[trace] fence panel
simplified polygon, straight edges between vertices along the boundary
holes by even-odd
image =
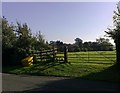
[[[57,52],[58,53],[56,48],[54,49],[46,50],[36,51],[32,51],[32,55],[36,57],[37,61],[42,61],[40,62],[47,61],[54,61],[52,62],[56,61],[60,62],[64,62],[64,56],[56,56]]]
[[[84,63],[82,62],[86,63],[90,63],[94,62],[99,63],[107,63],[105,64],[110,63],[115,63],[116,61],[116,55],[115,51],[111,52],[112,51],[90,51],[92,52],[89,51],[87,52],[74,52],[68,53],[68,62],[73,63]]]

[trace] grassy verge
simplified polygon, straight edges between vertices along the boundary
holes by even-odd
[[[50,62],[51,63],[45,63],[47,64],[43,63],[35,64],[29,67],[19,67],[7,68],[3,68],[3,72],[18,74],[22,74],[37,75],[54,76],[66,76],[78,78],[81,78],[93,80],[98,80],[107,81],[116,82],[120,82],[120,74],[115,65],[111,65],[97,64],[82,64],[72,63],[70,64],[66,63],[62,64]]]
[[[53,76],[65,76],[79,78],[94,80],[108,81],[113,82],[118,82],[116,83],[120,82],[120,70],[118,70],[116,66],[115,66],[113,61],[103,61],[89,62],[85,61],[84,63],[84,60],[79,58],[77,59],[74,58],[69,60],[70,62],[70,64],[68,63],[50,62],[40,62],[37,64],[35,64],[29,67],[11,67],[3,68],[3,72],[18,74],[23,74],[36,75],[40,76],[38,75]],[[98,54],[95,52],[89,52],[92,54]],[[99,52],[102,53],[106,53],[110,54],[107,52]],[[70,53],[74,55],[77,53]],[[87,52],[81,52],[85,54]],[[80,57],[78,54],[77,57]],[[99,56],[101,56],[100,54]]]

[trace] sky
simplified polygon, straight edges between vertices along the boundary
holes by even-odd
[[[3,2],[118,2],[120,0],[0,0]]]
[[[81,38],[84,42],[87,41],[95,41],[96,39],[97,38],[102,37],[107,33],[103,32],[108,29],[106,28],[109,27],[113,25],[113,21],[112,18],[114,14],[113,11],[116,10],[116,2],[15,2],[2,2],[2,16],[5,16],[10,23],[13,22],[15,25],[16,21],[18,21],[22,23],[24,23],[26,22],[31,29],[33,34],[34,34],[39,31],[42,33],[47,41],[54,41],[59,40],[64,42],[65,43],[72,43],[76,42],[73,40],[76,38]]]

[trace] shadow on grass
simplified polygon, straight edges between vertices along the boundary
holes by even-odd
[[[22,66],[8,66],[6,67],[2,67],[2,73],[9,73],[9,71],[13,71],[11,70],[22,68]]]
[[[81,78],[85,78],[84,79],[72,77],[65,77],[61,79],[56,80],[52,79],[53,80],[48,81],[42,85],[40,84],[36,84],[35,87],[29,90],[25,90],[24,92],[26,93],[37,92],[71,92],[88,93],[100,93],[98,92],[103,93],[103,92],[108,93],[120,93],[119,86],[120,88],[119,83],[113,82],[106,82],[107,80],[108,79],[108,81],[112,79],[116,79],[116,81],[120,80],[119,78],[120,74],[119,75],[118,68],[115,66],[117,65],[115,65],[103,71],[96,73],[92,73]],[[108,76],[107,77],[110,77],[106,79],[106,75],[110,75]],[[53,78],[55,78],[54,76]],[[97,81],[98,80],[100,81]]]
[[[81,77],[85,79],[96,80],[105,81],[109,81],[120,84],[120,68],[117,67],[117,65],[112,65],[112,66],[100,72],[95,73],[91,73],[85,76],[83,76]]]
[[[45,76],[49,76],[49,75],[44,73],[44,70],[46,70],[50,68],[54,68],[52,67],[60,65],[62,64],[66,64],[63,62],[59,62],[55,61],[55,62],[48,61],[46,62],[40,62],[32,67],[30,69],[37,72],[32,73],[29,72],[28,74],[35,75],[39,75],[37,76],[41,75]]]
[[[47,92],[78,92],[82,93],[82,92],[99,93],[99,92],[101,93],[103,92],[108,93],[106,92],[111,93],[117,93],[115,92],[120,93],[118,92],[119,90],[119,84],[118,84],[120,80],[120,72],[119,74],[120,69],[118,69],[116,65],[114,65],[100,72],[96,73],[92,73],[88,75],[81,77],[85,79],[77,78],[68,78],[56,79],[55,77],[51,80],[44,82],[46,83],[41,84],[37,84],[31,89],[23,91],[25,93],[29,93],[33,92],[33,93],[37,91],[38,92],[42,91]],[[42,62],[40,63],[43,68],[38,69],[38,68],[35,68],[35,66],[37,67],[37,63],[36,65],[32,67],[31,68],[31,69],[34,68],[33,70],[36,69],[41,70],[45,71],[44,70],[57,65],[62,64],[60,63],[49,62],[43,63]],[[113,83],[114,82],[104,82],[107,81],[112,81],[110,80],[117,81]],[[97,80],[101,80],[102,81],[97,81]],[[40,73],[40,74],[44,75],[41,73]],[[46,66],[45,68],[43,67]],[[90,80],[87,80],[88,79]]]
[[[37,87],[30,90],[24,91],[27,92],[32,92],[36,91],[57,92],[78,92],[83,93],[81,92],[96,93],[103,92],[108,93],[106,92],[111,93],[120,93],[120,89],[119,91],[120,85],[120,69],[115,65],[112,66],[100,72],[96,73],[92,73],[88,75],[81,77],[84,79],[78,78],[70,78],[59,80],[47,82],[46,84],[42,85],[42,86],[38,84],[37,86],[36,84]],[[111,81],[113,80],[113,82],[109,82]]]
[[[36,65],[32,67],[34,68],[38,66],[39,65],[43,67],[39,68],[39,70],[43,71],[47,69],[58,65],[63,64],[63,62],[59,62],[55,61],[56,62],[49,61],[45,61],[47,62],[39,62],[36,64],[34,64]]]
[[[38,76],[41,75],[45,76],[49,74],[45,74],[44,71],[45,70],[46,70],[53,67],[64,63],[63,62],[59,62],[55,61],[57,62],[47,61],[45,62],[38,62],[31,66],[27,67],[22,66],[10,67],[3,68],[3,71],[1,72],[5,73],[16,74],[21,74],[34,75]]]

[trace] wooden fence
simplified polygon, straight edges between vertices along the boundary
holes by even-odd
[[[65,47],[63,54],[64,52],[64,56],[56,56],[58,52],[57,49],[57,48],[52,49],[48,50],[34,51],[31,52],[31,53],[37,60],[38,61],[43,61],[41,62],[46,61],[54,61],[52,62],[56,61],[61,62],[66,62],[64,63],[68,62],[67,57],[67,48]]]
[[[74,53],[76,52],[70,53],[68,53],[68,61],[74,63],[105,63],[103,64],[115,63],[116,61],[116,55],[115,51],[111,52],[112,51],[90,51],[92,52],[88,51],[86,52],[80,52]]]
[[[51,61],[56,62],[54,61],[69,63],[76,63],[74,62],[78,63],[82,62],[86,63],[84,62],[89,63],[87,62],[91,63],[95,63],[93,62],[100,63],[114,63],[116,60],[116,54],[114,50],[114,52],[106,53],[108,54],[104,53],[106,51],[101,52],[103,51],[98,52],[98,51],[91,52],[89,51],[81,53],[83,52],[74,52],[68,53],[68,51],[67,47],[64,47],[64,52],[60,53],[58,52],[56,48],[48,50],[44,50],[32,52],[33,55],[36,56],[37,60],[42,61]]]

